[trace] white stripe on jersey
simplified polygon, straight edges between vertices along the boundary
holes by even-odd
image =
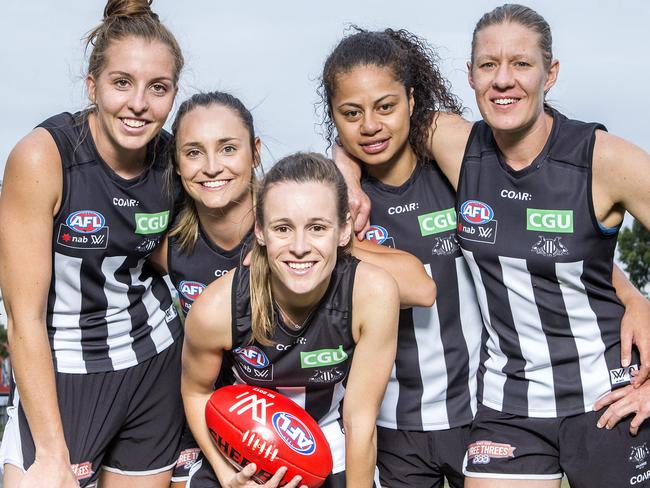
[[[102,261],[101,270],[106,279],[103,291],[107,301],[106,319],[108,333],[107,337],[108,353],[114,369],[121,367],[130,367],[137,364],[137,358],[134,350],[130,346],[134,339],[129,335],[132,328],[131,317],[128,310],[130,303],[128,295],[129,285],[118,281],[115,277],[115,273],[123,264],[126,258],[122,256],[108,256]]]
[[[477,408],[476,394],[477,390],[477,372],[480,361],[481,336],[483,328],[483,324],[481,318],[480,313],[477,308],[477,302],[476,293],[467,263],[463,257],[459,256],[455,260],[458,285],[458,290],[460,317],[460,321],[463,334],[468,350],[469,364],[469,372],[468,385],[471,398],[471,403],[472,415],[475,416]]]
[[[55,252],[53,265],[52,276],[56,277],[55,282],[55,298],[52,310],[51,325],[55,330],[53,338],[53,348],[58,370],[77,373],[87,373],[81,348],[82,334],[79,326],[82,295],[77,291],[81,289],[81,271],[82,259],[68,256]]]
[[[395,407],[398,403],[400,386],[396,376],[396,365],[393,363],[388,383],[380,408],[376,424],[382,427],[396,429],[396,412]]]
[[[173,337],[166,320],[166,315],[161,303],[155,296],[151,284],[153,280],[150,277],[143,282],[139,280],[145,260],[143,259],[138,262],[137,268],[131,268],[131,278],[132,284],[144,286],[146,290],[142,298],[142,303],[146,309],[148,318],[147,323],[152,328],[150,336],[159,354],[173,343]]]
[[[497,350],[501,353],[494,357],[491,353],[485,363],[486,369],[483,380],[483,394],[482,403],[490,408],[501,411],[503,404],[504,388],[506,377],[503,373],[503,369],[507,362],[505,355],[501,352],[499,344],[499,338],[491,324],[486,291],[482,279],[481,274],[472,252],[462,248],[463,254],[470,268],[472,274],[484,324],[488,333],[487,346],[489,350]]]
[[[413,322],[418,352],[418,362],[423,381],[422,387],[421,414],[423,428],[449,429],[447,406],[445,401],[446,395],[441,396],[441,392],[446,392],[448,383],[447,368],[440,330],[440,322],[437,305],[435,302],[432,307],[412,307]],[[430,264],[423,264],[427,273],[431,277],[431,269]],[[439,365],[433,369],[432,365]]]
[[[556,272],[566,309],[572,312],[568,317],[572,333],[574,337],[579,357],[579,363],[585,411],[593,411],[593,404],[600,396],[610,392],[609,373],[605,358],[605,346],[601,338],[601,332],[597,322],[597,318],[590,305],[587,293],[580,278],[583,274],[583,261],[571,263],[556,263]]]
[[[319,424],[324,426],[337,421],[340,417],[339,407],[343,400],[345,393],[345,388],[342,380],[334,385],[332,396],[332,400],[327,414],[321,418]]]
[[[555,395],[553,387],[553,374],[550,353],[536,303],[531,279],[525,259],[499,256],[503,277],[503,284],[507,290],[511,313],[524,360],[526,361],[524,372],[525,377],[528,381],[528,409],[534,417],[557,417]],[[543,405],[544,409],[540,410],[536,409],[534,405]]]

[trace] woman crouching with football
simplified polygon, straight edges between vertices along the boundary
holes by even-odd
[[[192,468],[189,485],[193,488],[254,486],[252,479],[256,466],[248,465],[238,474],[212,443],[204,418],[204,408],[220,372],[229,377],[226,382],[243,383],[274,389],[300,404],[319,423],[331,447],[334,467],[324,487],[372,486],[375,473],[376,449],[367,449],[375,444],[375,421],[395,355],[399,300],[397,285],[386,271],[349,256],[351,229],[346,187],[342,176],[331,161],[318,154],[298,153],[280,160],[265,176],[257,196],[255,235],[250,269],[242,267],[211,284],[194,304],[187,318],[183,360],[182,392],[188,421],[204,457]],[[315,368],[301,363],[307,353],[325,349],[337,352]],[[260,356],[267,372],[247,367],[251,351]],[[265,486],[277,487],[286,470],[281,467]],[[340,407],[345,393],[342,417],[345,436],[340,421]],[[296,476],[287,486],[298,486],[301,480]]]

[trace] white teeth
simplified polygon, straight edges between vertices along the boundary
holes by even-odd
[[[141,127],[145,125],[145,121],[132,119],[127,119],[125,118],[121,120],[126,125],[133,128],[137,128]]]
[[[218,188],[224,186],[228,183],[228,180],[216,180],[214,181],[207,181],[200,183],[204,186],[210,188]]]
[[[314,263],[312,262],[287,262],[288,266],[293,269],[299,270],[303,270],[308,269],[312,267]]]
[[[507,105],[512,104],[517,102],[517,100],[512,98],[505,98],[501,99],[497,99],[493,102],[499,105]]]

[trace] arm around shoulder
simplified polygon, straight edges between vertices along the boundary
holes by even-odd
[[[352,254],[359,259],[384,269],[391,275],[398,285],[401,308],[406,308],[415,306],[426,307],[432,306],[435,301],[436,293],[436,284],[426,271],[422,262],[415,256],[407,252],[382,246],[370,241],[354,241]]]
[[[593,158],[593,181],[592,188],[594,205],[597,218],[604,225],[612,227],[620,224],[626,209],[646,227],[650,229],[650,155],[639,147],[621,138],[600,130],[596,134]]]
[[[430,153],[454,188],[457,189],[459,180],[462,161],[473,124],[457,114],[446,112],[437,112],[433,119],[429,140],[429,149]]]

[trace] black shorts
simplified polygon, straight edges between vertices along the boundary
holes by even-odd
[[[198,460],[200,453],[200,449],[193,436],[187,422],[185,422],[179,450],[180,450],[172,476],[172,482],[186,482],[189,478],[190,469]]]
[[[507,479],[560,479],[565,473],[572,488],[617,487],[650,487],[650,426],[647,422],[642,425],[637,436],[630,436],[629,431],[631,417],[624,420],[611,430],[596,428],[596,422],[605,410],[554,419],[524,417],[496,411],[480,405],[470,433],[470,441],[465,460],[465,475],[469,477]]]
[[[85,374],[72,374],[56,373],[56,386],[64,433],[72,464],[81,487],[92,485],[99,476],[100,468],[120,474],[138,476],[161,473],[172,469],[176,463],[184,418],[180,390],[180,360],[182,341],[178,341],[161,353],[133,367],[112,372]],[[13,403],[7,410],[9,418],[6,426],[0,451],[0,462],[26,470],[34,461],[35,447],[23,409],[16,390]]]
[[[435,431],[408,431],[377,427],[377,462],[382,487],[391,488],[442,488],[446,477],[451,488],[462,488],[464,477],[462,473],[463,458],[468,445],[470,426],[463,426],[450,429]]]

